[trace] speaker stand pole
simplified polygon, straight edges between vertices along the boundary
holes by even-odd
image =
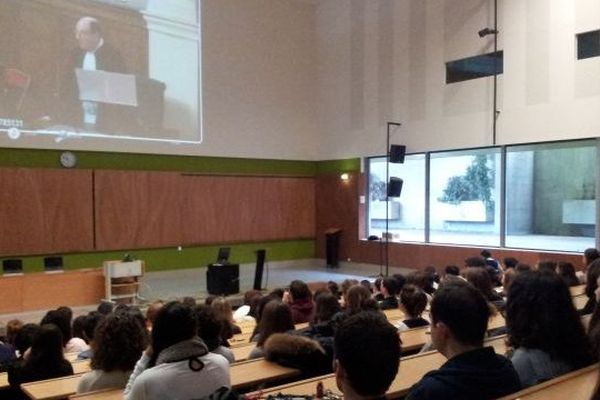
[[[386,212],[385,235],[385,276],[388,277],[389,275],[389,242],[390,238],[389,231],[389,176],[390,152],[390,142],[391,128],[401,126],[401,124],[396,122],[387,122],[386,137]]]

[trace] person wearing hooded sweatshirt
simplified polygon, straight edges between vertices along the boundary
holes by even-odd
[[[289,294],[286,300],[284,295],[284,301],[291,307],[293,323],[297,324],[309,322],[314,318],[314,304],[311,292],[307,284],[300,280],[295,280],[290,283]]]
[[[483,341],[490,313],[490,309],[483,295],[469,283],[462,281],[453,281],[443,284],[433,298],[431,306],[431,335],[434,345],[448,360],[437,370],[431,371],[412,387],[407,398],[411,400],[446,399],[481,400],[498,398],[517,391],[521,388],[519,377],[511,362],[504,356],[496,354],[493,347],[483,347]]]
[[[153,327],[150,345],[137,363],[130,377],[125,390],[125,400],[189,399],[206,397],[223,387],[231,387],[230,380],[229,363],[224,357],[218,354],[210,353],[206,345],[197,335],[197,325],[195,315],[191,307],[178,302],[171,302],[162,307],[156,317]]]

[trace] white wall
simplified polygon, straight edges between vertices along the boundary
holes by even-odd
[[[493,0],[393,0],[365,1],[329,0],[318,3],[317,18],[319,101],[319,118],[322,134],[320,159],[385,154],[385,121],[399,121],[404,125],[392,138],[392,142],[407,144],[410,152],[429,150],[492,145],[492,77],[445,85],[445,62],[493,51],[493,36],[480,39],[476,32],[493,23]],[[499,110],[497,144],[600,136],[600,58],[575,61],[575,33],[600,29],[600,3],[596,0],[499,0],[499,48],[504,50],[504,74],[499,77]]]
[[[56,144],[53,138],[25,136],[16,141],[9,140],[5,134],[0,134],[0,147],[23,147],[175,154],[260,158],[317,160],[316,81],[316,30],[315,25],[316,7],[311,1],[285,0],[201,0],[201,8],[203,52],[202,56],[203,104],[204,128],[202,145],[179,145],[132,141],[77,139],[68,139]],[[173,73],[186,67],[180,65]],[[186,112],[181,118],[189,118]]]

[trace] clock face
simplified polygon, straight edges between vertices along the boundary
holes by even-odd
[[[63,167],[67,168],[71,168],[75,167],[77,160],[77,159],[74,153],[68,151],[64,152],[60,155],[60,162]]]

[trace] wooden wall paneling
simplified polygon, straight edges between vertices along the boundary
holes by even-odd
[[[101,269],[67,271],[59,273],[31,273],[24,276],[22,311],[49,309],[63,305],[72,306],[95,304],[99,302],[104,295],[104,278]]]
[[[0,234],[0,255],[43,254],[93,250],[92,221],[92,204],[91,171],[81,170],[36,169],[16,168],[1,168],[0,173]]]
[[[19,312],[22,310],[24,287],[24,275],[11,275],[7,276],[0,276],[0,313],[10,313]]]
[[[98,250],[176,246],[182,243],[183,237],[181,233],[183,206],[182,183],[179,173],[161,172],[115,171],[95,171],[95,190],[96,242]]]
[[[185,189],[186,216],[183,230],[186,243],[209,243],[275,240],[313,237],[315,223],[314,180],[305,178],[250,177],[195,176],[183,175]]]
[[[325,231],[329,228],[338,228],[342,229],[339,257],[342,262],[349,258],[356,262],[356,249],[359,241],[358,224],[359,199],[358,190],[359,179],[358,174],[350,174],[350,179],[344,182],[340,179],[339,174],[322,175],[317,178],[316,192],[317,198],[317,228],[316,232],[317,240],[317,249],[320,257],[325,258]]]

